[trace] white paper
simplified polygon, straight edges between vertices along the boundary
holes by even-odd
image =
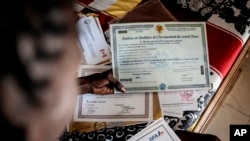
[[[199,92],[199,90],[184,90],[182,91],[171,91],[158,93],[159,101],[161,106],[161,110],[163,113],[163,115],[177,117],[183,117],[183,113],[184,111],[193,110],[198,110],[198,106],[197,99],[200,95]]]
[[[87,64],[98,64],[105,61],[109,60],[111,57],[110,51],[110,47],[107,43],[105,39],[105,38],[101,32],[95,19],[91,16],[87,17],[82,17],[77,21],[76,26],[78,31],[78,35],[81,48],[82,46],[83,54],[84,58]]]
[[[102,95],[86,94],[77,96],[76,104],[75,108],[74,121],[113,121],[111,122],[118,121],[149,121],[153,120],[153,104],[152,93],[142,94],[143,93],[138,93],[136,94],[120,94]]]
[[[206,28],[204,22],[152,22],[147,23],[137,23],[115,24],[111,24],[110,27],[111,41],[112,67],[115,77],[125,85],[127,92],[159,92],[173,90],[202,89],[206,89],[210,87],[209,70],[209,64],[207,47]]]
[[[163,118],[159,118],[148,126],[135,135],[128,139],[128,141],[162,141],[181,141],[179,137],[176,134],[169,126],[165,121]]]
[[[136,93],[134,94],[130,93],[128,94],[113,94],[107,95],[89,94],[79,95],[76,100],[74,116],[73,120],[76,121],[106,121],[104,122],[111,121],[113,122],[118,121],[153,121],[153,93]],[[99,65],[80,65],[78,72],[78,77],[90,75],[95,73],[99,73],[107,70],[111,68],[111,66]]]
[[[108,70],[112,68],[110,65],[79,65],[78,70],[78,77],[91,75],[92,74],[96,73],[100,73]]]

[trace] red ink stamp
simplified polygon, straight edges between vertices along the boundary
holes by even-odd
[[[181,96],[181,100],[184,101],[193,101],[194,99],[193,94],[194,96],[194,91],[192,90],[187,90],[179,92],[180,96]]]

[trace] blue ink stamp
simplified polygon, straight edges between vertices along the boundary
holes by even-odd
[[[87,19],[83,22],[86,24],[90,24],[91,23],[90,19]]]
[[[161,83],[159,86],[160,90],[165,90],[166,88],[166,84],[165,83]]]
[[[169,64],[167,60],[167,53],[163,51],[157,51],[154,55],[154,57],[151,61],[151,65],[154,66],[158,68],[167,68],[165,67],[169,65]]]

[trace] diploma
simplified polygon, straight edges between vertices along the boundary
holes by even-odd
[[[140,94],[142,93],[138,93],[134,94],[120,94],[106,95],[102,95],[86,94],[77,96],[76,104],[75,108],[74,121],[99,121],[97,122],[104,121],[102,122],[111,121],[120,121],[118,122],[125,121],[152,121],[153,119],[153,103],[152,94],[148,93]]]
[[[148,23],[141,23],[111,24],[110,26],[112,57],[112,66],[114,77],[124,84],[127,92],[160,92],[170,90],[199,89],[207,89],[210,87],[209,70],[209,64],[207,46],[205,22],[150,22]]]
[[[134,121],[153,121],[153,93],[147,93],[123,94],[119,93],[117,94],[104,95],[92,94],[85,94],[77,96],[76,101],[74,112],[74,116],[73,121],[76,122],[111,122]],[[78,77],[83,76],[92,75],[90,74],[99,73],[111,69],[111,66],[101,65],[80,65],[78,69]]]

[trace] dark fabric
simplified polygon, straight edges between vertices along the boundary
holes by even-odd
[[[195,3],[194,1],[192,5],[191,6],[192,0],[190,0],[190,2],[185,1],[177,3],[179,2],[175,0],[161,0],[162,4],[175,16],[178,21],[206,21],[212,14],[211,12],[203,15],[201,14],[202,10],[204,11],[205,9],[202,9],[206,7],[200,7],[199,9],[199,5],[202,5],[202,2],[198,1]],[[191,8],[195,11],[193,11],[189,8]],[[194,8],[190,7],[193,6]],[[213,10],[212,8],[211,10]]]
[[[175,132],[179,137],[181,140],[182,141],[220,141],[220,140],[217,136],[209,134],[203,134],[190,132],[186,131],[176,130]]]
[[[207,21],[213,14],[217,15],[227,23],[232,23],[237,31],[242,35],[246,32],[246,28],[250,25],[250,9],[248,5],[247,7],[247,2],[248,4],[249,0],[234,0],[236,1],[228,0],[192,0],[161,0],[162,4],[173,14],[178,21]]]

